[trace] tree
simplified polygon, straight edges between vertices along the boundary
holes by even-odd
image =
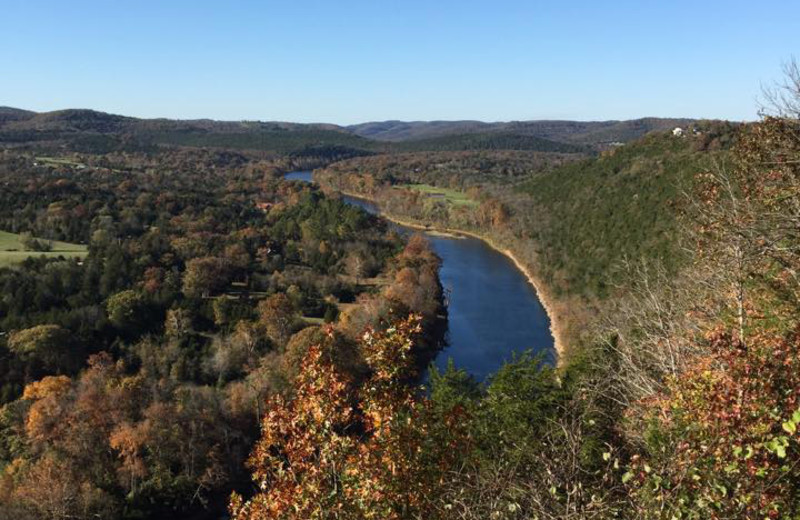
[[[352,276],[356,279],[356,284],[360,283],[361,278],[365,276],[366,272],[366,263],[361,253],[357,251],[350,252],[345,259],[345,268],[348,274]]]
[[[230,281],[231,271],[226,260],[215,257],[205,257],[191,259],[187,263],[183,278],[183,291],[186,296],[193,298],[208,297],[213,293],[222,290],[228,286]]]
[[[67,371],[70,367],[72,360],[70,345],[71,341],[70,332],[57,325],[48,324],[44,325],[38,325],[30,328],[12,332],[8,339],[8,348],[23,359],[40,361],[47,369],[59,372]]]
[[[295,316],[295,309],[288,297],[282,293],[277,293],[259,302],[257,309],[260,323],[264,326],[268,336],[275,344],[281,347],[285,346],[291,334]]]
[[[52,455],[48,455],[32,464],[12,494],[12,500],[20,505],[23,511],[30,512],[32,518],[52,520],[67,520],[77,518],[113,519],[119,517],[113,499],[104,491],[76,475],[72,468]]]
[[[797,493],[800,479],[800,336],[795,332],[783,337],[754,332],[746,345],[735,336],[722,330],[709,333],[711,353],[701,358],[686,372],[669,380],[667,390],[650,399],[643,418],[632,418],[645,433],[647,451],[633,457],[626,478],[637,500],[638,518],[795,518],[800,508],[800,498]]]
[[[106,307],[110,323],[121,329],[133,329],[142,322],[146,308],[144,297],[136,291],[132,290],[125,290],[109,297],[106,303]]]
[[[227,468],[237,460],[230,451],[230,432],[220,409],[220,403],[213,389],[206,387],[185,387],[176,390],[169,402],[155,401],[142,409],[142,420],[137,422],[130,421],[119,424],[109,436],[111,446],[119,455],[122,463],[117,470],[132,505],[144,508],[152,507],[171,508],[175,512],[198,500],[205,503],[208,491],[218,486],[228,478]],[[171,503],[162,503],[165,496],[173,497]]]
[[[794,57],[789,62],[784,65],[784,80],[770,87],[765,88],[763,93],[764,101],[761,111],[762,115],[785,119],[795,120],[800,120],[800,67]]]
[[[678,275],[670,273],[660,263],[643,261],[634,263],[625,261],[621,267],[626,276],[625,288],[618,288],[621,294],[608,303],[596,331],[599,340],[593,361],[605,375],[603,392],[629,407],[637,407],[641,400],[663,391],[667,377],[681,374],[705,348],[699,340],[703,326],[701,307],[707,300],[709,271],[699,265]],[[642,432],[629,432],[634,435]]]
[[[33,237],[30,233],[22,233],[20,236],[20,242],[24,249],[28,251],[41,252],[46,252],[52,250],[52,242],[48,241],[44,241]]]
[[[800,310],[800,182],[800,125],[797,109],[800,104],[800,73],[794,61],[787,69],[787,83],[771,97],[777,117],[767,116],[757,123],[746,126],[740,134],[735,149],[733,168],[720,168],[700,176],[701,184],[697,248],[713,267],[717,276],[715,285],[728,288],[722,292],[728,301],[722,301],[736,317],[740,337],[746,341],[749,317],[755,311],[754,304],[759,301],[757,314],[769,311],[770,318],[779,320]],[[764,305],[761,298],[768,298],[772,304]]]
[[[510,217],[509,209],[499,200],[492,198],[488,198],[479,205],[479,218],[483,226],[501,230],[505,229],[508,225]]]
[[[262,423],[262,435],[251,455],[249,465],[260,491],[254,498],[246,502],[235,494],[231,500],[231,514],[238,520],[252,519],[287,518],[306,519],[351,514],[355,512],[353,506],[342,501],[340,482],[344,465],[357,443],[350,430],[354,415],[348,383],[339,377],[331,367],[320,363],[320,349],[311,348],[295,384],[296,396],[290,403],[280,396],[272,397]]]
[[[267,342],[257,323],[241,319],[236,325],[233,332],[227,336],[215,338],[212,344],[213,356],[211,363],[213,369],[222,380],[232,379],[245,371],[256,367],[258,359],[266,350]]]
[[[218,327],[227,329],[235,325],[242,320],[250,319],[253,313],[253,309],[248,302],[224,297],[213,299],[212,307],[214,322]]]
[[[167,310],[164,327],[165,329],[165,335],[172,338],[180,338],[191,332],[193,325],[193,317],[191,311],[181,308],[175,308]]]
[[[59,420],[59,416],[65,413],[65,399],[73,391],[73,383],[71,379],[65,376],[47,376],[38,381],[28,384],[25,388],[22,398],[31,403],[25,423],[25,428],[28,439],[35,442],[48,441],[61,435],[64,431],[64,423]]]
[[[459,434],[460,417],[455,413],[435,417],[427,400],[415,398],[413,389],[404,383],[413,363],[410,353],[414,337],[419,331],[419,318],[413,317],[397,323],[382,333],[367,332],[361,345],[372,375],[358,389],[329,362],[324,361],[323,349],[318,344],[310,347],[295,382],[293,400],[278,395],[270,400],[262,424],[262,436],[248,461],[259,491],[249,501],[234,493],[231,499],[231,515],[238,520],[333,518],[344,519],[380,519],[435,518],[446,474],[452,468],[463,439]]]

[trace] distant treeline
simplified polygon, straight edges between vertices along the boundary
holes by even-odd
[[[42,113],[0,107],[0,143],[16,147],[23,146],[40,150],[59,150],[64,148],[87,153],[108,153],[113,151],[154,152],[158,146],[187,146],[267,152],[276,155],[290,155],[313,156],[316,163],[325,164],[352,157],[381,153],[417,151],[518,150],[573,153],[592,151],[613,141],[628,141],[655,129],[662,129],[688,120],[645,119],[619,122],[586,123],[558,121],[520,122],[496,124],[447,122],[407,124],[399,134],[404,138],[387,141],[379,129],[385,126],[379,123],[349,127],[323,124],[302,124],[271,122],[192,120],[140,119],[87,110],[66,110]]]

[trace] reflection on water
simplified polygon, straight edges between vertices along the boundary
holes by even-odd
[[[298,172],[293,172],[285,174],[284,177],[287,180],[296,180],[306,182],[312,182],[312,171],[296,171]]]
[[[447,347],[440,352],[434,363],[441,369],[447,366],[448,359],[452,358],[456,366],[465,369],[481,381],[492,374],[506,361],[511,359],[514,352],[520,353],[529,349],[545,355],[550,362],[554,361],[553,342],[549,327],[549,319],[534,290],[525,277],[507,257],[478,239],[470,237],[458,238],[426,234],[435,251],[442,259],[440,278],[448,298],[448,318]],[[380,211],[372,202],[344,196],[345,201],[376,214]],[[287,179],[311,182],[311,172],[294,172],[286,175]]]

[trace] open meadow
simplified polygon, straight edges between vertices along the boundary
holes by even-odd
[[[77,257],[82,258],[86,256],[88,252],[87,246],[83,245],[57,241],[52,241],[52,249],[46,252],[30,251],[26,251],[20,241],[21,235],[0,231],[0,267],[7,267],[11,265],[17,264],[29,257],[43,255],[47,257]]]

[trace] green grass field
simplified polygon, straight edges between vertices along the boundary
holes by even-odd
[[[398,188],[413,190],[426,194],[432,198],[437,198],[454,205],[477,206],[478,202],[470,198],[463,192],[451,189],[442,188],[426,184],[411,184],[409,185],[398,186]]]
[[[20,241],[20,236],[16,234],[0,231],[0,267],[7,267],[18,263],[29,257],[43,255],[47,257],[85,257],[88,253],[87,247],[83,245],[69,243],[56,241],[52,242],[52,250],[47,252],[25,251]]]
[[[86,166],[82,163],[76,162],[71,160],[62,158],[46,157],[38,156],[40,157],[35,157],[37,161],[44,164],[55,165],[55,166],[62,165],[78,167],[84,168]]]

